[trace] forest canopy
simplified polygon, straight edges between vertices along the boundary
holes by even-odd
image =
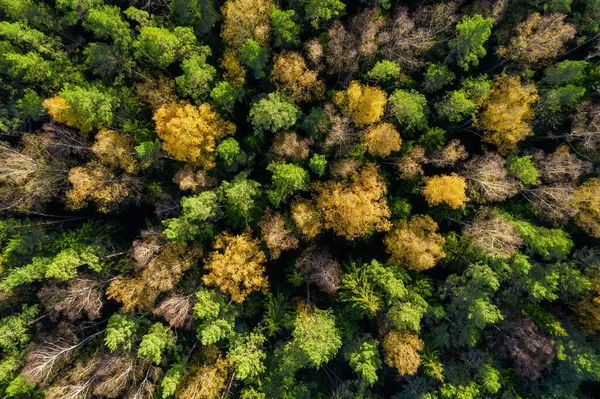
[[[600,0],[0,0],[0,399],[226,399],[376,399],[590,399],[600,397]]]

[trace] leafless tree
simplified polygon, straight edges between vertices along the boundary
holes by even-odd
[[[533,156],[535,166],[543,180],[547,182],[566,182],[576,180],[583,174],[592,172],[592,163],[587,161],[580,160],[577,156],[570,151],[568,146],[563,145],[558,147],[554,153],[546,155],[540,150],[535,152]]]
[[[525,197],[533,206],[535,213],[542,219],[561,224],[566,222],[576,214],[577,210],[574,204],[574,194],[575,188],[572,183],[560,183],[553,185],[546,185],[521,191]]]
[[[494,348],[502,356],[510,360],[514,363],[516,372],[521,376],[530,380],[537,380],[545,368],[551,363],[555,356],[555,351],[550,338],[545,335],[541,329],[535,322],[528,318],[519,317],[515,319],[508,319],[497,324],[498,329],[488,334]]]
[[[171,295],[163,300],[159,305],[154,308],[153,313],[163,317],[169,324],[173,328],[180,328],[186,330],[191,330],[193,322],[192,315],[192,310],[194,303],[194,296],[192,295],[185,296],[181,295]]]
[[[303,252],[296,262],[296,266],[308,277],[309,281],[316,285],[325,292],[334,293],[341,283],[341,267],[339,263],[325,247],[311,246]]]
[[[329,149],[330,148],[334,149],[338,155],[342,155],[352,148],[360,140],[360,133],[355,128],[350,118],[339,113],[337,111],[333,105],[328,104],[323,108],[326,114],[329,118],[331,122],[331,127],[328,131],[324,143],[325,148]]]
[[[146,266],[149,262],[160,250],[163,247],[167,244],[167,239],[161,232],[155,229],[148,229],[141,232],[141,238],[133,241],[131,249],[131,256],[136,260],[136,271]]]
[[[482,155],[474,157],[463,165],[461,174],[467,179],[468,186],[470,194],[474,200],[482,203],[494,201],[502,201],[513,196],[517,193],[517,183],[508,173],[506,166],[506,160],[501,156],[494,152],[489,152]]]
[[[524,242],[521,236],[514,226],[506,219],[496,214],[491,210],[487,208],[482,208],[477,214],[472,222],[464,228],[463,235],[470,240],[477,247],[495,256],[507,258],[515,254],[517,250]]]
[[[428,158],[428,163],[429,163],[437,167],[449,167],[454,166],[456,162],[465,160],[468,156],[466,149],[458,139],[453,139],[444,147],[440,149],[433,152]]]
[[[597,153],[600,149],[600,104],[594,104],[584,103],[575,115],[573,119],[571,132],[567,136],[567,138],[575,143],[580,150],[586,153]]]
[[[43,286],[38,295],[42,300],[46,301],[51,312],[51,318],[56,320],[61,313],[65,315],[69,320],[73,321],[82,318],[85,313],[91,321],[100,317],[103,304],[103,292],[101,282],[91,277],[80,275],[75,278],[66,282],[60,282],[52,281]]]

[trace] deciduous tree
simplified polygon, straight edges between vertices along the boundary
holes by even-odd
[[[398,372],[401,376],[406,375],[414,375],[417,371],[421,364],[421,359],[419,352],[423,350],[424,344],[417,335],[405,332],[391,331],[384,338],[382,342],[382,346],[384,354],[384,361],[388,366],[396,368]]]
[[[485,18],[479,14],[475,14],[472,16],[463,16],[462,21],[456,25],[457,37],[450,42],[450,47],[455,51],[458,63],[464,70],[468,70],[472,66],[476,67],[479,63],[479,59],[485,56],[487,52],[484,46],[485,42],[490,38],[493,22],[493,18]]]
[[[361,85],[358,81],[352,81],[347,90],[343,91],[337,92],[335,96],[335,103],[346,113],[350,116],[355,124],[359,127],[363,127],[372,123],[376,122],[380,119],[384,112],[387,101],[387,96],[385,92],[377,87],[365,86]]]
[[[469,195],[474,200],[481,203],[496,201],[502,201],[513,196],[517,193],[517,186],[515,181],[508,173],[506,166],[506,160],[501,156],[494,152],[489,152],[482,155],[477,155],[463,165],[461,172],[466,179],[468,186]]]
[[[455,173],[448,175],[442,175],[426,178],[425,185],[421,191],[430,206],[435,206],[444,203],[453,209],[457,209],[461,207],[469,200],[466,195],[467,184],[465,179]]]
[[[495,145],[501,154],[505,154],[515,149],[520,141],[533,134],[529,122],[533,116],[532,105],[538,98],[535,86],[521,82],[520,78],[515,76],[501,75],[493,82],[490,94],[485,101],[485,108],[478,119],[477,123],[484,131],[484,141]]]
[[[519,247],[525,243],[518,229],[509,221],[504,218],[500,215],[495,214],[493,210],[482,208],[477,214],[472,222],[463,229],[463,235],[470,240],[477,247],[492,255],[504,258],[508,258],[516,253]]]
[[[589,234],[600,239],[600,178],[591,178],[583,183],[574,193],[574,202],[578,212],[576,218],[577,223]]]
[[[360,171],[353,174],[350,182],[340,182],[332,181],[317,184],[317,205],[323,214],[326,228],[331,228],[338,235],[350,240],[375,232],[385,231],[389,230],[391,226],[389,221],[390,213],[385,197],[387,189],[380,176],[377,168],[374,164],[368,163]]]
[[[297,52],[287,52],[277,55],[274,59],[274,63],[270,78],[275,83],[278,88],[298,102],[309,101],[315,98],[319,98],[324,93],[324,84],[318,77],[318,73],[307,68],[305,61],[301,54]]]
[[[399,266],[412,270],[422,271],[434,267],[438,260],[444,257],[445,253],[443,247],[445,240],[437,231],[439,226],[431,217],[422,215],[415,215],[408,221],[400,221],[395,224],[393,229],[387,234],[384,240],[386,250],[390,255],[390,262]]]
[[[283,251],[293,249],[298,247],[299,242],[290,229],[285,226],[285,221],[281,215],[269,209],[268,208],[259,224],[262,236],[266,244],[272,259],[278,259]]]
[[[305,250],[296,261],[296,267],[302,271],[307,276],[309,281],[324,291],[331,294],[335,293],[341,283],[341,268],[340,264],[325,247],[321,247],[313,245]]]
[[[399,134],[392,124],[388,123],[380,123],[382,124],[372,125],[367,129],[362,138],[363,143],[367,149],[367,151],[373,155],[385,157],[389,156],[393,151],[399,151],[402,141]]]
[[[213,252],[209,255],[205,262],[204,268],[208,273],[203,276],[204,283],[210,286],[216,286],[221,292],[230,294],[233,301],[242,303],[252,291],[261,291],[265,292],[268,288],[268,282],[265,272],[265,255],[260,249],[258,239],[253,239],[248,232],[233,236],[227,233],[221,233],[216,239]]]
[[[271,31],[271,24],[270,19],[272,2],[269,0],[227,0],[224,4],[221,9],[223,20],[221,35],[226,44],[234,48],[238,48],[248,39],[256,40],[260,45],[264,46],[268,45]]]
[[[214,166],[214,153],[217,142],[228,135],[232,135],[235,131],[235,125],[226,121],[211,109],[210,105],[206,104],[196,107],[185,102],[166,104],[158,109],[153,116],[156,126],[157,133],[163,141],[163,148],[177,160],[184,161],[207,169]]]

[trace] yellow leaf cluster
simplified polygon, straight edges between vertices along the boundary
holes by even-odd
[[[195,367],[190,370],[178,386],[176,396],[179,399],[215,399],[221,397],[221,393],[225,390],[227,382],[228,370],[229,365],[227,360],[220,357],[213,363]]]
[[[356,126],[363,127],[369,124],[377,122],[383,114],[387,100],[387,95],[381,88],[362,85],[357,81],[352,81],[346,91],[337,92],[334,99],[335,102],[341,109],[350,114]]]
[[[297,199],[291,205],[291,215],[297,227],[304,236],[309,240],[317,236],[323,230],[323,224],[320,213],[316,210],[316,206],[313,201],[302,199]]]
[[[136,84],[136,92],[138,96],[149,104],[155,110],[164,105],[177,101],[177,96],[175,92],[175,81],[172,79],[165,76],[161,76],[158,78],[146,78],[143,82]]]
[[[96,161],[92,161],[82,166],[75,167],[70,169],[68,179],[72,187],[65,194],[68,208],[75,210],[84,208],[90,202],[94,202],[97,206],[99,212],[108,213],[127,199],[134,199],[138,197],[141,191],[142,187],[141,181],[135,177],[127,174],[117,176],[114,171]]]
[[[370,154],[384,157],[389,156],[392,152],[400,150],[402,141],[400,135],[391,123],[382,123],[380,124],[374,125],[368,128],[362,138],[363,143]]]
[[[383,340],[382,345],[385,363],[389,366],[397,369],[400,375],[414,375],[417,371],[421,363],[421,359],[419,353],[424,347],[423,341],[417,335],[406,332],[392,331],[387,334]]]
[[[135,173],[138,169],[139,165],[133,154],[133,144],[129,138],[124,135],[111,130],[103,129],[96,134],[95,141],[92,147],[92,151],[100,160],[105,165],[115,169],[120,168],[129,173]]]
[[[65,99],[59,96],[55,96],[55,97],[43,100],[43,106],[54,121],[78,129],[83,132],[87,132],[87,128],[82,121],[70,112],[72,107]]]
[[[299,102],[307,102],[322,96],[325,86],[323,82],[318,79],[318,72],[310,70],[307,67],[304,59],[299,52],[286,52],[275,56],[273,69],[271,75],[271,81],[274,82],[278,89],[286,93]]]
[[[265,46],[269,44],[271,29],[271,21],[270,19],[272,0],[227,0],[221,9],[223,17],[223,23],[221,35],[226,44],[237,49],[248,39],[255,39],[260,45]]]
[[[529,123],[533,115],[532,105],[538,98],[536,86],[521,82],[520,77],[501,75],[495,79],[488,97],[485,101],[486,106],[477,123],[484,131],[484,141],[495,145],[500,153],[506,154],[515,149],[520,141],[533,134],[532,129]]]
[[[600,238],[600,178],[591,178],[582,184],[574,193],[574,203],[578,211],[576,218],[577,224],[594,237]]]
[[[240,88],[244,86],[247,72],[245,68],[241,63],[235,53],[235,52],[228,50],[224,54],[221,60],[221,66],[224,70],[223,75],[223,79],[230,84],[233,88]]]
[[[218,287],[222,292],[230,294],[233,301],[242,303],[251,292],[256,291],[266,292],[268,288],[268,282],[265,272],[266,255],[260,250],[260,240],[251,238],[250,233],[246,232],[239,235],[233,236],[227,233],[223,233],[217,236],[214,246],[215,251],[211,253],[205,263],[204,267],[209,273],[202,277],[205,284]]]
[[[387,189],[383,181],[379,175],[377,167],[373,163],[368,163],[358,172],[353,174],[351,182],[344,182],[330,181],[317,185],[318,196],[317,205],[324,215],[326,228],[331,228],[338,235],[350,240],[374,232],[388,231],[391,226],[389,221],[390,213],[385,196]]]
[[[203,104],[197,107],[185,102],[166,104],[158,109],[153,116],[156,126],[156,132],[163,141],[163,149],[177,160],[182,161],[208,169],[215,166],[214,153],[217,142],[227,135],[232,135],[235,131],[235,124],[225,121],[222,117],[212,110],[209,104]]]
[[[467,183],[465,179],[456,173],[452,173],[451,175],[445,175],[433,176],[426,179],[425,185],[422,189],[422,193],[425,197],[427,202],[430,206],[436,206],[444,203],[453,209],[457,209],[464,205],[469,200],[466,194]]]
[[[412,270],[421,271],[429,269],[435,266],[438,260],[445,256],[443,249],[445,239],[438,232],[438,225],[431,217],[424,215],[415,215],[408,221],[403,221],[397,222],[391,232],[385,237],[384,242],[387,251],[390,255],[390,263]]]

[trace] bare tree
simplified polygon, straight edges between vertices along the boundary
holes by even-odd
[[[360,140],[360,133],[355,128],[350,118],[339,113],[332,104],[327,104],[324,108],[325,113],[329,118],[331,122],[331,127],[327,133],[324,143],[325,148],[330,149],[335,149],[337,155],[342,155],[352,148]]]
[[[533,206],[535,213],[542,219],[557,223],[564,223],[574,216],[577,212],[574,202],[574,194],[575,188],[572,183],[557,183],[559,184],[540,186],[535,188],[527,189],[522,192],[525,197]]]
[[[507,258],[515,254],[517,250],[524,242],[521,236],[514,226],[506,219],[496,214],[488,208],[481,208],[472,222],[464,228],[463,235],[470,240],[477,247],[495,256]]]
[[[180,328],[186,330],[190,330],[193,324],[192,311],[194,303],[194,295],[183,296],[181,295],[171,295],[163,300],[160,304],[153,309],[153,313],[163,317],[169,324],[173,328]]]
[[[470,194],[474,200],[482,203],[494,201],[502,201],[516,194],[517,192],[517,183],[508,173],[506,166],[506,160],[501,156],[494,152],[489,152],[482,155],[474,157],[463,165],[461,174],[467,179],[468,186]]]
[[[541,329],[535,322],[528,318],[519,317],[515,319],[508,319],[497,324],[498,330],[489,334],[488,335],[495,350],[499,352],[501,356],[513,361],[515,367],[515,371],[521,376],[530,380],[537,380],[545,368],[551,363],[555,356],[555,351],[550,338],[545,335]]]
[[[581,160],[569,150],[569,147],[565,145],[560,145],[553,154],[546,155],[540,150],[534,153],[533,157],[536,168],[545,182],[564,182],[576,180],[583,174],[592,172],[592,163],[590,162]]]
[[[466,149],[458,139],[454,139],[443,148],[433,152],[428,158],[428,163],[429,163],[437,167],[449,167],[454,166],[456,162],[465,160],[468,156]]]
[[[42,300],[46,301],[51,312],[51,319],[52,317],[55,321],[62,312],[69,320],[73,321],[82,318],[85,313],[91,321],[100,317],[103,304],[103,292],[101,282],[91,277],[80,275],[75,278],[66,282],[62,282],[52,281],[43,286],[38,295]]]
[[[146,266],[149,262],[160,250],[163,247],[167,244],[167,239],[161,232],[155,229],[148,229],[141,232],[141,238],[133,241],[131,249],[131,256],[136,260],[136,271]]]
[[[573,118],[572,127],[571,132],[566,136],[569,140],[574,142],[580,150],[586,153],[597,153],[600,149],[600,104],[594,104],[584,103],[579,109]]]
[[[302,271],[307,276],[309,280],[325,292],[334,293],[341,283],[341,267],[338,261],[332,257],[331,253],[325,247],[311,246],[303,252],[296,262],[296,267]]]

